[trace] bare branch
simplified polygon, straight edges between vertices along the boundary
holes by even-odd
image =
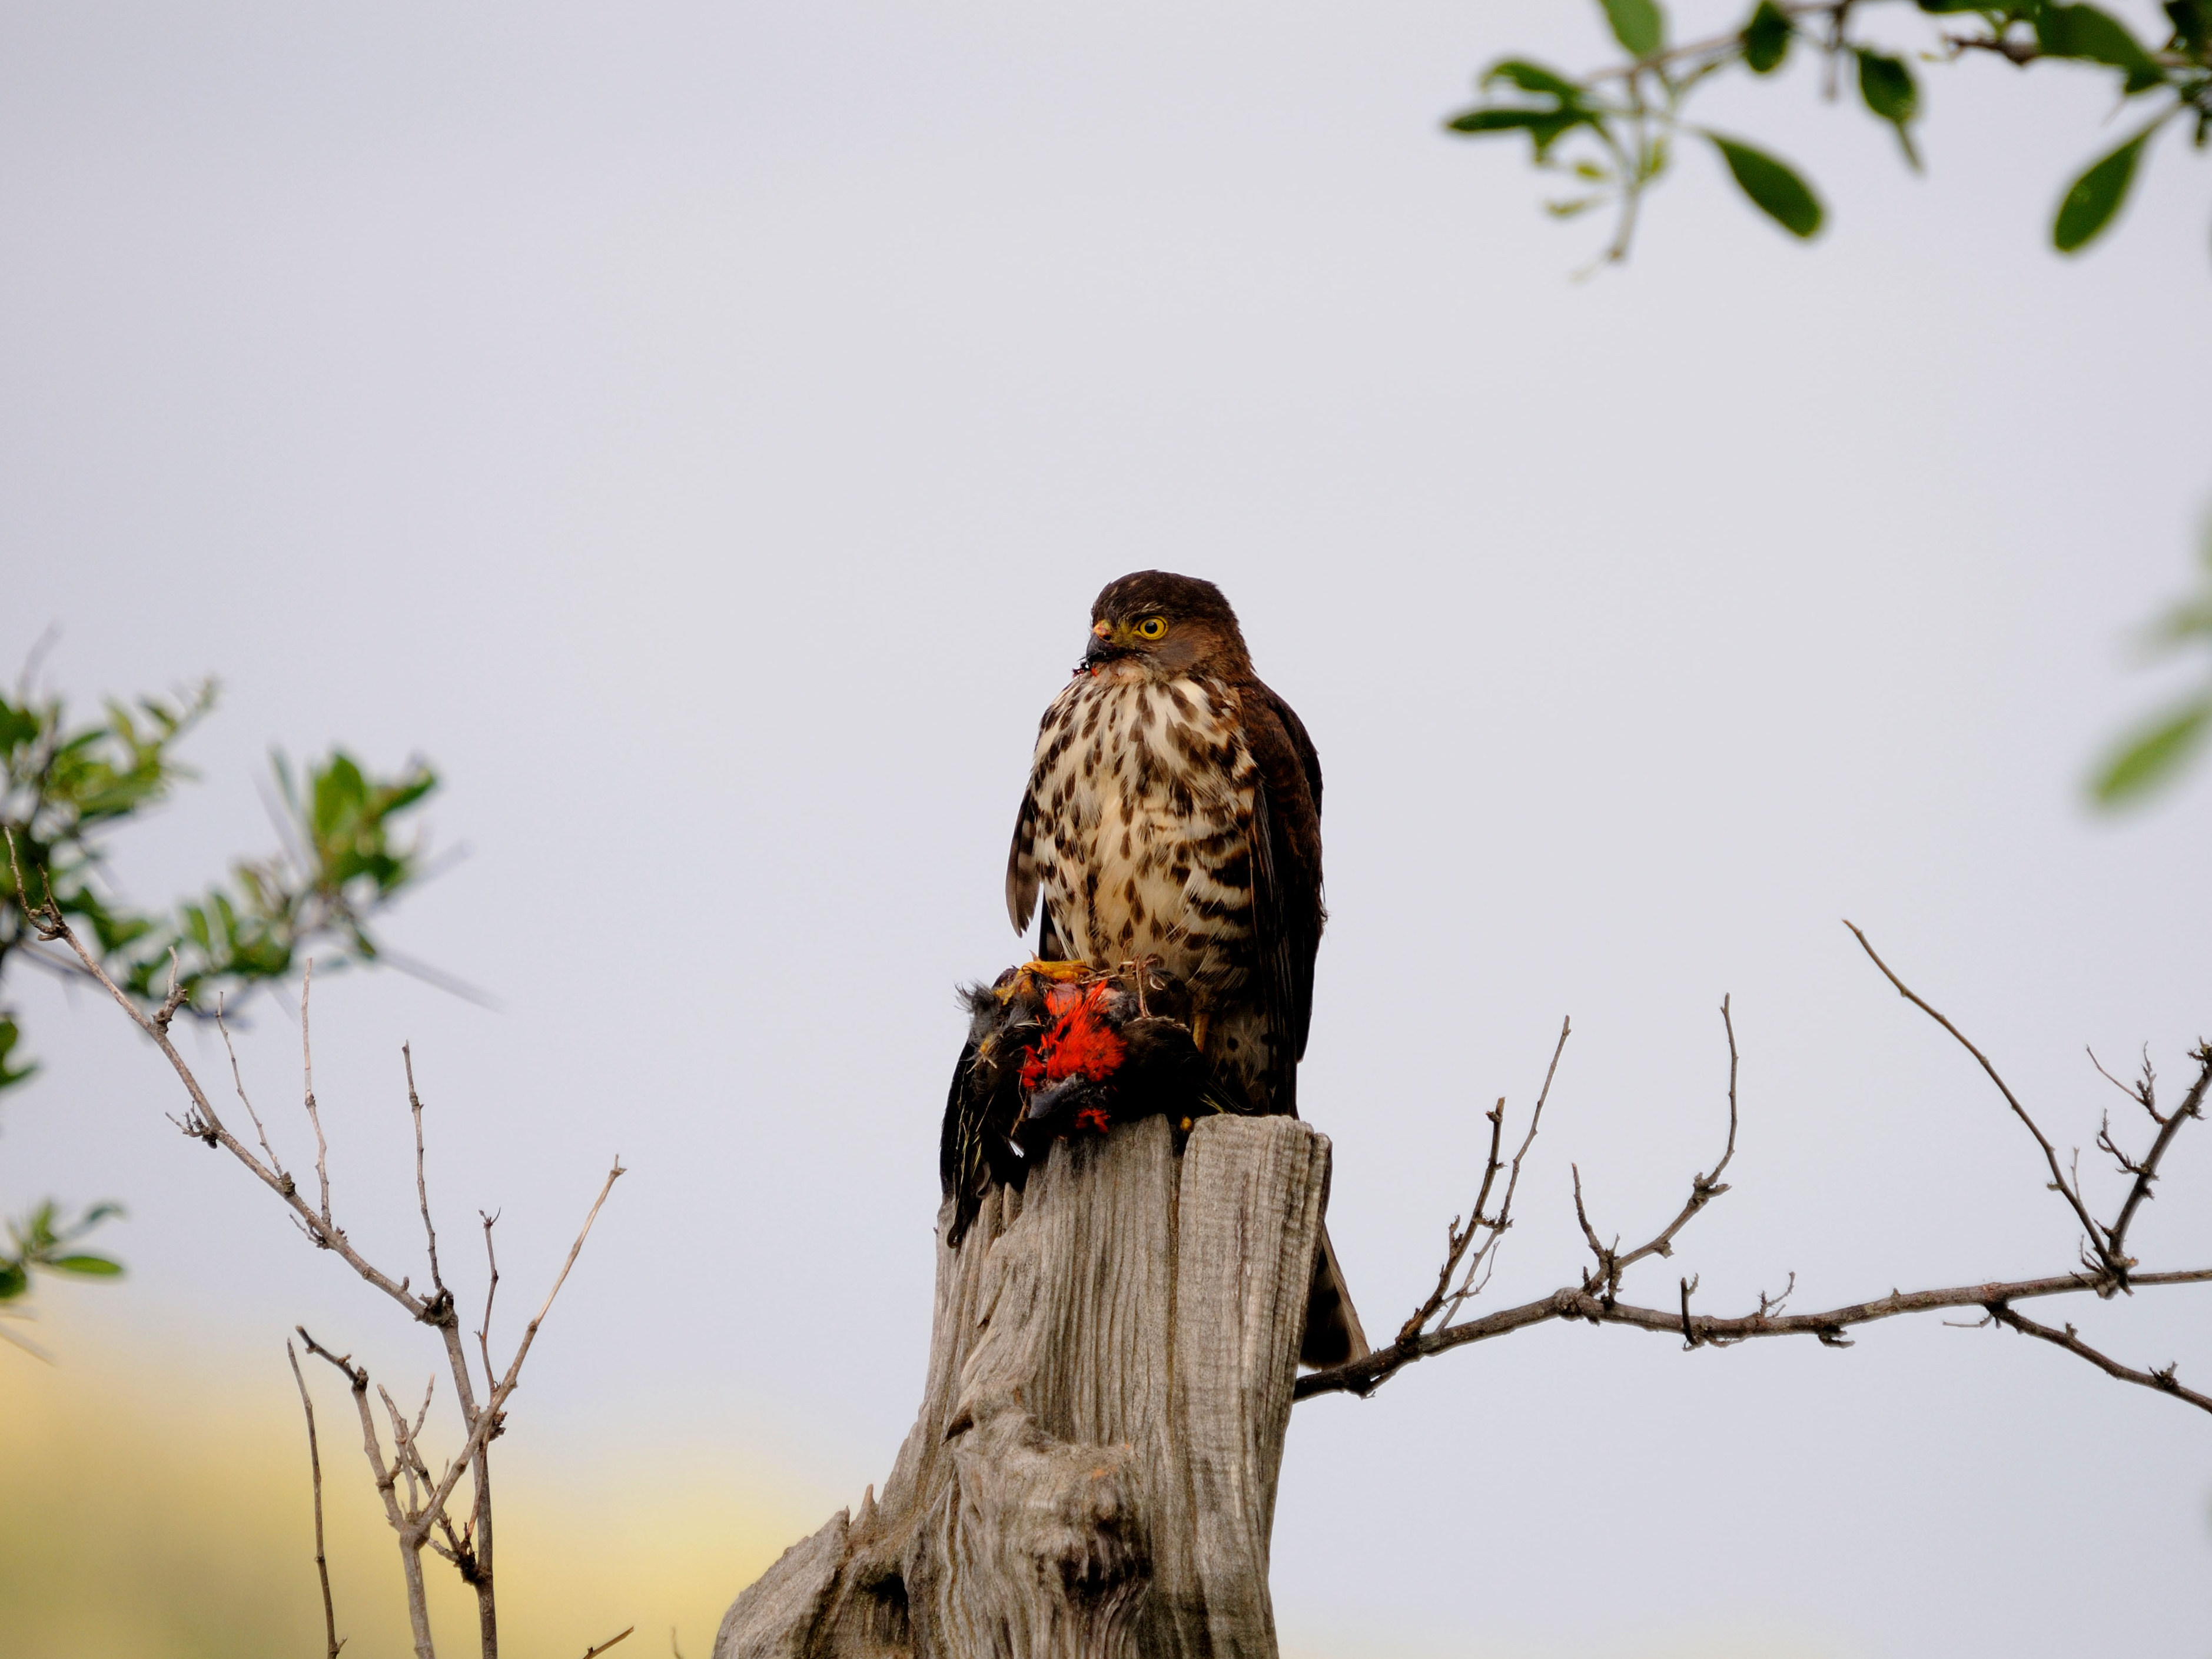
[[[1486,1215],[1487,1201],[1501,1167],[1500,1154],[1505,1102],[1502,1097],[1486,1117],[1491,1127],[1490,1146],[1477,1198],[1463,1230],[1457,1217],[1448,1228],[1446,1256],[1439,1270],[1436,1288],[1401,1329],[1401,1340],[1427,1327],[1441,1310],[1443,1322],[1449,1323],[1466,1300],[1480,1291],[1488,1274],[1479,1282],[1475,1275],[1489,1261],[1494,1261],[1495,1248],[1511,1224],[1511,1205],[1523,1160],[1537,1134],[1544,1109],[1571,1027],[1571,1018],[1565,1018],[1524,1137],[1511,1162],[1505,1191],[1495,1217]],[[1479,1231],[1489,1235],[1470,1257],[1467,1253]],[[1455,1290],[1450,1283],[1464,1260],[1464,1270]]]
[[[405,1276],[395,1282],[356,1252],[332,1218],[325,1138],[313,1087],[312,1042],[312,961],[307,962],[301,1006],[303,1102],[315,1134],[319,1203],[310,1204],[281,1163],[246,1092],[226,1025],[222,1031],[240,1097],[252,1119],[264,1160],[230,1133],[191,1067],[169,1038],[168,1017],[179,1003],[173,974],[169,1000],[151,1015],[121,988],[69,925],[49,886],[44,902],[22,906],[39,940],[65,943],[84,975],[100,984],[167,1058],[191,1102],[178,1127],[211,1147],[222,1146],[283,1199],[303,1234],[318,1247],[331,1250],[416,1319],[440,1330],[453,1377],[465,1437],[459,1455],[434,1479],[419,1446],[430,1398],[410,1426],[387,1396],[394,1441],[393,1460],[385,1461],[368,1398],[368,1373],[299,1334],[310,1350],[342,1370],[356,1393],[368,1456],[402,1551],[420,1659],[432,1659],[428,1626],[421,1600],[421,1550],[428,1546],[453,1563],[477,1593],[483,1655],[496,1659],[496,1617],[492,1589],[492,1519],[488,1446],[502,1430],[504,1407],[518,1384],[522,1364],[623,1166],[616,1160],[538,1314],[531,1320],[503,1376],[493,1373],[489,1349],[491,1302],[500,1277],[491,1241],[492,1216],[483,1217],[490,1283],[479,1341],[489,1395],[478,1406],[472,1370],[449,1288],[444,1285],[428,1194],[422,1102],[412,1075],[410,1048],[402,1047],[416,1145],[417,1194],[431,1265],[431,1295],[417,1296]],[[457,1528],[446,1509],[464,1470],[473,1474],[472,1513],[468,1524]],[[13,832],[5,837],[19,896],[27,894]],[[404,1507],[397,1487],[403,1478],[410,1488]]]
[[[538,1332],[581,1250],[601,1206],[617,1179],[626,1171],[617,1157],[538,1312],[531,1320],[505,1374],[489,1395],[471,1427],[468,1439],[440,1481],[425,1507],[432,1514],[442,1509],[464,1469],[492,1436],[499,1431],[504,1405],[519,1383],[520,1373]]]
[[[1627,1325],[1680,1338],[1686,1349],[1726,1346],[1758,1337],[1809,1335],[1827,1346],[1850,1346],[1854,1326],[1921,1312],[1969,1307],[2088,1358],[2118,1376],[2199,1402],[2174,1380],[2173,1370],[2136,1373],[2087,1348],[2072,1334],[2033,1325],[2009,1310],[2012,1303],[2084,1292],[2106,1298],[2124,1288],[2212,1283],[2212,1267],[2142,1273],[2118,1251],[2128,1227],[2181,1122],[2199,1115],[2212,1084],[2212,1044],[2200,1043],[2191,1055],[2201,1069],[2186,1101],[2160,1123],[2160,1139],[2138,1165],[2135,1186],[2111,1230],[2093,1230],[2091,1241],[2108,1247],[2094,1258],[2085,1254],[2081,1269],[2057,1277],[1948,1287],[1890,1296],[1810,1314],[1786,1314],[1784,1307],[1796,1285],[1794,1272],[1779,1296],[1759,1293],[1757,1312],[1731,1318],[1697,1315],[1691,1307],[1698,1279],[1680,1279],[1676,1307],[1662,1310],[1621,1303],[1618,1297],[1621,1273],[1648,1255],[1667,1255],[1680,1228],[1726,1188],[1719,1179],[1732,1160],[1740,1122],[1739,1058],[1729,999],[1721,1007],[1729,1051],[1729,1132],[1723,1156],[1710,1173],[1693,1176],[1690,1200],[1674,1220],[1649,1243],[1626,1253],[1602,1243],[1587,1215],[1577,1168],[1573,1170],[1576,1213],[1597,1270],[1541,1299],[1431,1330],[1411,1320],[1392,1346],[1297,1379],[1296,1399],[1346,1391],[1365,1397],[1407,1365],[1450,1349],[1556,1320]],[[1901,993],[1957,1035],[1950,1024],[1899,983],[1860,935],[1861,944]],[[2027,1116],[1984,1059],[1982,1064],[2025,1121]],[[2153,1109],[2148,1075],[2134,1097]],[[2057,1176],[2055,1151],[2036,1129],[2037,1136]],[[1498,1162],[1495,1127],[1488,1167]],[[1459,1245],[1462,1232],[1455,1223],[1449,1237]]]
[[[1490,1126],[1490,1143],[1481,1181],[1470,1219],[1462,1227],[1462,1218],[1455,1215],[1447,1228],[1447,1252],[1431,1293],[1401,1328],[1401,1339],[1422,1329],[1437,1314],[1451,1291],[1453,1277],[1471,1241],[1486,1224],[1484,1208],[1495,1179],[1503,1166],[1501,1144],[1505,1100],[1502,1096],[1485,1116]]]
[[[2212,1413],[2212,1397],[2185,1388],[2177,1381],[2178,1365],[2171,1364],[2160,1370],[2146,1372],[2126,1367],[2081,1340],[2071,1322],[2057,1330],[2022,1317],[2001,1301],[1989,1305],[1988,1315],[1999,1323],[2018,1332],[2049,1342],[2080,1357],[2117,1379],[2164,1392]]]
[[[396,1489],[399,1469],[386,1464],[368,1397],[369,1377],[365,1369],[320,1346],[301,1326],[295,1328],[309,1352],[325,1358],[344,1374],[353,1392],[363,1433],[364,1449],[386,1510],[387,1520],[399,1543],[416,1659],[435,1659],[421,1566],[422,1534],[414,1519],[403,1512]]]
[[[1755,1337],[1811,1336],[1829,1346],[1850,1346],[1844,1332],[1851,1327],[1911,1314],[2099,1291],[2108,1281],[2092,1273],[2075,1273],[2054,1278],[1948,1287],[1889,1296],[1815,1313],[1717,1317],[1605,1301],[1584,1286],[1563,1287],[1548,1297],[1434,1331],[1339,1365],[1310,1372],[1297,1380],[1296,1398],[1345,1391],[1366,1395],[1406,1365],[1456,1347],[1559,1319],[1630,1326],[1692,1341],[1694,1346],[1724,1346]],[[2212,1283],[2212,1267],[2197,1269],[2131,1275],[2136,1288]]]
[[[422,1318],[427,1304],[362,1258],[339,1229],[300,1196],[290,1176],[264,1162],[228,1132],[191,1068],[166,1032],[135,1004],[86,948],[50,896],[42,904],[25,907],[41,938],[65,942],[88,972],[161,1050],[185,1089],[192,1105],[179,1123],[185,1133],[210,1146],[222,1146],[288,1204],[303,1231],[318,1246],[332,1250],[362,1278],[394,1299],[415,1318]],[[12,831],[5,835],[20,895],[24,893]],[[319,1175],[322,1174],[321,1137],[318,1124]]]
[[[603,1654],[634,1632],[635,1626],[632,1626],[623,1632],[587,1650],[582,1659],[596,1659],[596,1656]]]
[[[2089,1249],[2097,1254],[2098,1262],[2113,1279],[2124,1283],[2124,1265],[2087,1208],[2075,1188],[2068,1182],[2052,1145],[1998,1073],[1991,1062],[1949,1019],[1906,986],[1878,955],[1863,931],[1847,919],[1844,921],[1877,968],[1902,996],[1935,1020],[1977,1060],[2044,1153],[2051,1176],[2051,1187],[2065,1199],[2083,1229]]]
[[[313,1485],[315,1558],[325,1618],[326,1637],[326,1659],[337,1659],[344,1641],[336,1633],[334,1608],[325,1550],[322,1492],[318,1440],[313,1407],[291,1342],[287,1340],[287,1354],[301,1396],[307,1427]]]
[[[2201,1043],[2190,1057],[2197,1062],[2200,1069],[2181,1105],[2160,1122],[2160,1131],[2148,1153],[2131,1168],[2136,1179],[2106,1239],[2112,1255],[2127,1267],[2135,1266],[2134,1260],[2124,1255],[2125,1237],[2140,1206],[2151,1195],[2151,1185],[2157,1178],[2159,1165],[2184,1123],[2200,1115],[2209,1085],[2212,1085],[2212,1044]],[[2144,1104],[2150,1106],[2148,1080],[2145,1085]]]

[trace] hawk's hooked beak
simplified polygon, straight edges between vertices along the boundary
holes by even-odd
[[[1085,671],[1091,670],[1132,654],[1132,647],[1125,642],[1126,629],[1111,629],[1104,633],[1098,630],[1108,629],[1109,625],[1102,623],[1095,627],[1080,665]]]

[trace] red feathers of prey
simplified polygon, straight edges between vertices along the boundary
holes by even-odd
[[[1122,1037],[1104,1023],[1103,1010],[1111,986],[1104,981],[1085,989],[1054,985],[1048,994],[1048,1008],[1056,1018],[1022,1064],[1021,1084],[1028,1091],[1079,1076],[1099,1083],[1112,1076],[1126,1058]]]

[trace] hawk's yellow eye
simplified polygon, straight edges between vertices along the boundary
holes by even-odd
[[[1149,640],[1161,639],[1168,630],[1167,622],[1161,617],[1155,616],[1146,618],[1138,624],[1137,631],[1141,637]]]

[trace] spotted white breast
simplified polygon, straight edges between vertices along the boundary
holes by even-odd
[[[1019,888],[1040,887],[1067,956],[1103,965],[1152,956],[1202,999],[1238,988],[1245,979],[1252,921],[1252,825],[1257,769],[1243,738],[1234,695],[1217,681],[1200,677],[1164,681],[1109,671],[1077,675],[1050,707],[1041,728],[1026,805],[1027,870],[1018,838],[1013,873]]]

